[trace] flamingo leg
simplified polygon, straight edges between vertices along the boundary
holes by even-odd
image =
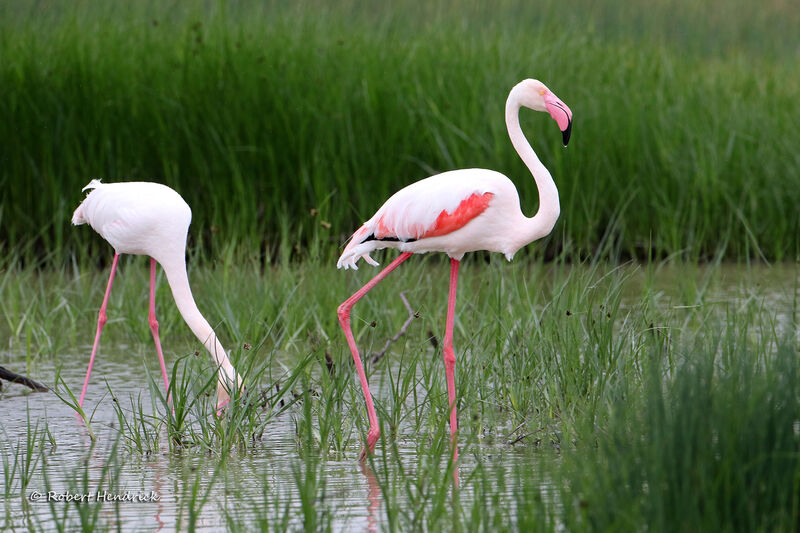
[[[106,310],[110,293],[119,259],[119,254],[115,253],[107,286],[102,304],[98,314],[97,327],[96,332],[86,376],[79,401],[79,406],[82,407],[89,381],[93,365],[99,344],[102,330],[107,321]]]
[[[460,261],[451,258],[451,267],[449,293],[443,351],[447,382],[450,419],[451,441],[454,447],[453,456],[455,462],[458,458],[458,451],[456,442],[457,424],[457,411],[454,376],[455,364],[455,355],[453,347],[453,333],[455,309],[457,282]]]
[[[370,426],[367,437],[367,442],[361,454],[361,460],[365,459],[368,453],[372,452],[380,435],[380,430],[371,395],[369,391],[366,375],[350,325],[350,312],[352,307],[384,278],[413,254],[409,252],[403,252],[377,275],[338,307],[337,314],[352,354],[361,383],[365,398]]]
[[[156,260],[151,257],[150,289],[149,298],[149,324],[154,340],[159,360],[165,387],[165,392],[169,394],[169,384],[165,362],[159,336],[159,324],[156,318],[155,311],[155,297],[156,275]]]

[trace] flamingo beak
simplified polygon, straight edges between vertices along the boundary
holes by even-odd
[[[217,402],[216,407],[218,416],[221,416],[224,410],[231,402],[231,391],[228,386],[218,379],[217,388]],[[237,374],[238,389],[243,393],[246,392],[246,388],[243,384],[242,376]]]
[[[566,129],[562,131],[562,138],[563,146],[565,147],[567,146],[570,139],[571,134],[572,122],[571,118],[570,118]]]
[[[572,113],[568,106],[551,92],[547,91],[543,96],[545,106],[550,115],[557,123],[562,133],[563,144],[566,148],[571,135],[572,121]]]
[[[230,403],[230,396],[224,385],[220,382],[218,382],[217,406],[216,406],[218,415],[221,416],[222,412],[226,406]]]

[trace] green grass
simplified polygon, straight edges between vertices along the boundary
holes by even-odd
[[[99,409],[112,411],[111,423],[91,419],[98,444],[81,437],[109,469],[104,476],[111,490],[122,490],[141,461],[169,473],[176,519],[187,528],[217,520],[233,531],[259,526],[282,530],[336,530],[355,497],[368,512],[374,499],[374,518],[385,530],[627,530],[648,527],[659,531],[790,530],[797,521],[800,400],[797,384],[797,271],[791,266],[753,269],[720,265],[702,268],[682,264],[623,265],[466,261],[462,268],[455,339],[460,430],[460,490],[454,490],[441,350],[429,338],[442,336],[449,269],[442,262],[422,257],[408,263],[354,308],[353,326],[362,353],[378,351],[408,316],[397,294],[402,288],[419,316],[380,362],[366,365],[383,433],[374,457],[358,472],[357,458],[368,426],[360,387],[334,313],[336,305],[373,273],[365,270],[345,273],[307,263],[276,267],[264,277],[256,264],[235,269],[192,268],[190,275],[199,307],[206,313],[246,378],[248,392],[221,419],[213,416],[213,367],[207,355],[192,356],[200,345],[183,324],[163,283],[157,294],[165,353],[170,366],[175,414],[166,407],[147,326],[146,262],[124,260],[99,355],[108,359],[123,346],[142,388],[150,384],[152,405],[116,392],[112,375]],[[49,335],[42,349],[30,342],[30,374],[49,384],[44,368],[74,365],[64,353],[83,353],[94,328],[94,309],[104,284],[104,274],[86,275],[63,269],[39,273],[8,268],[0,297],[8,324],[0,328],[15,346],[25,346],[21,321],[38,320]],[[32,523],[115,527],[114,513],[97,515],[77,506],[23,507],[25,493],[41,486],[43,474],[54,486],[80,488],[96,476],[99,461],[51,452],[68,444],[47,426],[57,420],[30,418],[27,438],[7,435],[3,444],[6,523],[20,512]],[[62,285],[66,302],[56,312],[44,313],[54,296],[40,287]],[[342,496],[341,476],[368,488]],[[275,455],[273,447],[289,438],[289,450]],[[147,375],[138,359],[155,371]]]
[[[161,490],[168,527],[329,531],[342,528],[353,505],[381,530],[478,531],[792,531],[800,513],[797,260],[800,256],[798,50],[794,39],[800,12],[788,3],[656,1],[484,3],[470,1],[377,3],[245,2],[103,3],[3,2],[0,6],[0,331],[13,367],[52,386],[57,394],[29,398],[24,409],[16,391],[0,393],[0,401],[18,406],[0,421],[3,484],[0,529],[111,530],[154,508],[28,502],[30,490]],[[466,259],[461,270],[455,336],[461,462],[456,490],[447,422],[448,407],[441,348],[449,270],[440,258],[424,255],[407,263],[354,308],[351,324],[366,364],[382,431],[376,454],[364,466],[356,463],[368,426],[360,387],[334,309],[376,272],[336,272],[332,262],[349,232],[397,188],[440,170],[486,166],[513,177],[528,215],[536,209],[536,188],[506,137],[502,107],[510,87],[524,77],[538,77],[575,111],[574,138],[566,151],[547,116],[523,113],[523,127],[559,186],[563,215],[550,237],[525,249],[513,263],[478,253]],[[161,273],[156,309],[171,380],[171,405],[160,382],[146,316],[148,271],[142,259],[123,257],[98,355],[131,370],[122,377],[95,373],[85,431],[64,433],[88,354],[112,251],[90,228],[68,226],[82,186],[95,177],[161,181],[176,188],[193,208],[188,269],[195,297],[248,385],[221,418],[213,415],[215,368],[175,308]],[[408,317],[399,295],[403,289],[418,316],[380,362],[370,361]],[[773,268],[746,266],[776,260]]]
[[[569,457],[570,498],[581,511],[570,517],[570,529],[590,528],[601,531],[641,529],[643,523],[660,532],[687,529],[698,531],[795,531],[798,519],[800,460],[797,423],[800,412],[797,390],[797,341],[784,342],[769,354],[749,344],[730,343],[729,335],[739,335],[737,326],[733,332],[699,342],[692,355],[676,366],[674,378],[666,382],[653,370],[640,397],[627,398],[632,405],[621,406],[608,424],[598,431],[596,449],[589,450],[590,461]]]
[[[192,239],[201,259],[224,262],[253,258],[270,262],[333,257],[346,237],[395,190],[432,173],[455,168],[482,167],[500,170],[515,179],[527,214],[534,212],[538,196],[531,178],[509,143],[503,121],[503,104],[511,86],[524,77],[540,77],[575,111],[573,143],[563,151],[557,129],[545,115],[524,113],[523,127],[560,188],[563,215],[552,236],[536,248],[549,258],[562,252],[572,259],[601,250],[613,256],[709,258],[719,254],[738,259],[795,260],[800,254],[797,181],[800,173],[796,119],[800,115],[797,50],[791,38],[800,16],[789,4],[661,2],[495,3],[492,8],[467,0],[436,4],[348,2],[332,7],[311,2],[61,4],[46,2],[4,2],[0,10],[0,143],[3,147],[0,169],[0,244],[29,263],[104,262],[110,249],[87,228],[72,229],[67,223],[88,179],[160,181],[175,187],[194,209]]]

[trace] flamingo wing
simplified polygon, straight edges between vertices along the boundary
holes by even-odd
[[[372,241],[405,243],[427,238],[442,236],[455,232],[480,215],[488,208],[495,195],[492,180],[487,180],[485,175],[469,171],[452,171],[421,180],[402,189],[386,201],[373,217],[355,232],[339,260],[338,265],[355,267],[356,256],[363,257],[369,264],[377,264],[368,254],[354,250],[357,246]]]
[[[397,240],[407,242],[432,237],[445,235],[457,230],[485,211],[494,196],[493,192],[474,192],[459,201],[455,208],[449,210],[447,206],[435,205],[440,202],[429,203],[423,217],[415,220],[413,216],[415,209],[415,204],[399,205],[394,209],[388,209],[382,213],[375,223],[370,237],[377,240]]]

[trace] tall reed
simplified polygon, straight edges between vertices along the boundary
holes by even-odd
[[[690,258],[795,259],[800,253],[797,180],[800,167],[795,148],[800,140],[794,118],[800,115],[797,50],[790,37],[800,22],[799,13],[780,2],[695,5],[687,0],[651,3],[617,0],[599,5],[583,0],[576,4],[498,2],[489,7],[473,0],[451,0],[442,4],[346,2],[331,7],[313,2],[163,3],[159,2],[66,4],[5,2],[0,7],[0,141],[3,163],[0,167],[0,245],[28,263],[106,262],[111,251],[89,230],[69,228],[69,216],[89,179],[165,181],[185,196],[195,212],[190,238],[202,257],[226,261],[254,257],[264,262],[333,257],[346,236],[396,189],[432,173],[455,168],[482,167],[500,170],[515,179],[525,212],[534,212],[537,196],[533,182],[507,139],[502,108],[509,88],[523,77],[539,77],[575,110],[574,140],[566,151],[547,117],[525,113],[523,127],[560,188],[563,217],[542,247],[548,257],[563,251],[576,258],[612,243],[617,256],[655,257],[676,254]]]

